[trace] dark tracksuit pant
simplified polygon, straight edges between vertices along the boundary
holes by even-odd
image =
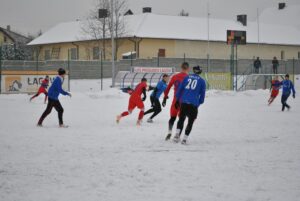
[[[38,124],[41,125],[42,125],[42,124],[44,120],[51,112],[53,107],[55,108],[55,109],[58,113],[59,124],[62,125],[63,123],[63,114],[64,110],[61,104],[60,104],[59,100],[56,100],[48,98],[48,102],[46,110],[44,112],[39,120]]]
[[[151,117],[149,118],[152,119],[162,111],[160,101],[159,103],[159,99],[155,98],[157,97],[150,96],[150,100],[151,102],[152,108],[145,112],[144,115],[151,113],[153,113]]]
[[[177,129],[179,129],[181,134],[181,132],[184,126],[184,122],[187,116],[188,120],[188,123],[186,127],[185,133],[188,137],[192,129],[193,125],[194,122],[197,117],[198,113],[198,108],[191,104],[182,103],[180,109],[179,121],[178,121],[177,125]]]
[[[288,98],[289,98],[290,94],[290,93],[287,94],[282,94],[281,100],[282,106],[282,111],[286,110],[285,109],[286,106],[289,110],[290,106],[286,103]]]

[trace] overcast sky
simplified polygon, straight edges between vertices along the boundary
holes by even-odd
[[[77,19],[85,19],[95,0],[0,0],[0,26],[5,28],[7,24],[11,25],[12,29],[26,34],[29,33],[35,33],[41,30],[44,32],[53,26],[60,22],[69,21],[73,21]],[[255,19],[258,6],[261,11],[265,8],[270,7],[277,7],[278,2],[286,2],[288,7],[289,4],[299,4],[300,0],[127,0],[129,8],[133,10],[134,13],[141,13],[143,7],[152,7],[153,13],[162,14],[176,15],[183,9],[189,12],[191,16],[207,16],[207,6],[209,1],[209,5],[211,16],[217,18],[235,19],[237,14],[248,14],[248,19],[251,20]]]

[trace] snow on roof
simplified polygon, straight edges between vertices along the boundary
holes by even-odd
[[[179,16],[158,15],[151,13],[125,16],[126,34],[122,37],[133,37],[167,39],[194,40],[199,40],[203,41],[208,39],[208,26],[206,18],[185,17]],[[31,42],[27,45],[37,45],[70,42],[84,41],[94,39],[84,33],[83,28],[85,21],[77,21],[75,22],[68,22],[59,24]],[[259,23],[259,37],[260,43],[271,44],[294,45],[300,45],[300,28],[293,25],[288,25],[265,23]],[[258,26],[257,22],[248,22],[248,26],[244,26],[240,23],[232,20],[210,19],[209,30],[210,35],[209,37],[211,41],[226,41],[226,30],[243,30],[247,31],[247,43],[258,43]]]
[[[295,5],[287,4],[287,5],[284,9],[280,10],[279,11],[278,7],[273,7],[265,9],[260,15],[259,18],[261,22],[268,23],[273,23],[285,25],[294,25],[298,26],[299,29],[300,25],[300,3],[299,5]]]

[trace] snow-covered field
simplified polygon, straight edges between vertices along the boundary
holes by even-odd
[[[44,123],[45,127],[39,128],[35,126],[45,107],[42,96],[30,103],[28,95],[0,95],[0,201],[7,201],[299,201],[300,197],[300,97],[288,101],[293,108],[288,112],[281,112],[280,97],[271,106],[267,107],[268,90],[237,92],[208,91],[205,104],[199,109],[199,114],[187,146],[164,141],[169,115],[169,104],[155,120],[153,124],[144,123],[139,128],[135,124],[139,111],[134,112],[130,117],[123,119],[118,126],[115,122],[115,116],[127,108],[128,95],[116,89],[109,89],[107,79],[104,92],[99,92],[99,81],[76,80],[71,83],[73,97],[60,97],[65,110],[64,119],[69,128],[61,129],[57,127],[57,115],[55,109]],[[149,99],[145,103],[149,108]]]

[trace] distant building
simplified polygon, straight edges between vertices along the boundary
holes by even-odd
[[[6,29],[0,27],[0,45],[10,45],[14,44],[18,45],[19,44],[23,45],[28,43],[30,40],[29,38],[18,33],[11,31],[11,27],[8,25]]]
[[[124,20],[126,27],[126,34],[120,38],[121,44],[117,53],[117,58],[122,59],[124,55],[128,57],[128,53],[133,52],[137,58],[147,58],[158,57],[181,58],[185,55],[188,58],[207,58],[208,53],[211,59],[230,59],[231,47],[226,42],[226,30],[242,30],[247,31],[247,45],[240,45],[238,48],[238,58],[243,59],[252,59],[258,55],[261,59],[271,59],[275,56],[280,59],[286,59],[297,58],[300,54],[300,28],[292,25],[287,25],[266,23],[248,22],[246,27],[236,21],[232,20],[210,19],[208,28],[208,20],[204,18],[159,15],[151,13],[145,13],[138,15],[128,15],[124,16]],[[40,60],[68,60],[68,51],[70,51],[69,58],[73,60],[98,60],[101,47],[99,42],[83,33],[82,28],[85,22],[83,21],[60,23],[40,36],[27,45],[35,47],[38,51]],[[110,52],[110,40],[108,37],[107,42],[108,52]]]
[[[26,46],[26,44],[32,40],[27,37],[22,35],[11,30],[11,27],[8,25],[6,29],[0,27],[0,47],[2,58],[0,59],[9,60],[28,60],[32,59],[33,52],[32,47]]]

